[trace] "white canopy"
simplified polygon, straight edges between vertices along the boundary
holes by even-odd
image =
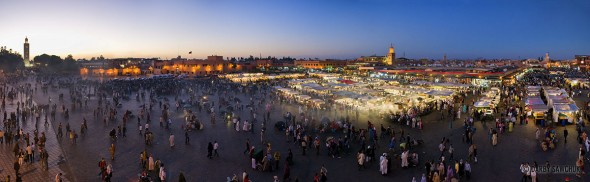
[[[299,98],[304,100],[308,100],[311,99],[311,96],[305,95],[298,95]]]

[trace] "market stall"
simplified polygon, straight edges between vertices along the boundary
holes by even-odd
[[[311,96],[307,95],[298,95],[296,96],[298,101],[300,102],[304,102],[311,99]]]
[[[557,104],[553,105],[553,121],[557,123],[559,123],[564,126],[568,123],[573,123],[577,112],[578,110],[577,106],[574,104]]]
[[[309,102],[310,105],[315,108],[320,109],[325,109],[325,101],[324,101],[320,99],[311,99]]]
[[[546,114],[548,111],[548,109],[546,105],[543,105],[539,104],[537,105],[533,105],[527,106],[532,117],[534,118],[535,124],[539,124],[544,127],[547,121],[546,120]]]
[[[477,111],[483,111],[485,115],[489,115],[493,114],[493,107],[490,102],[491,101],[478,101],[474,103],[474,107],[476,110]]]

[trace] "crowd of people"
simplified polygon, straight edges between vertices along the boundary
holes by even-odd
[[[42,170],[47,171],[49,167],[48,161],[49,155],[45,147],[47,139],[45,132],[39,132],[42,120],[42,116],[45,115],[45,123],[47,123],[48,112],[46,108],[34,103],[31,94],[38,89],[30,84],[15,84],[20,81],[20,77],[12,77],[9,79],[3,80],[0,89],[0,99],[2,102],[0,109],[3,113],[2,122],[2,130],[0,130],[0,143],[7,145],[13,149],[15,160],[13,164],[13,168],[15,172],[12,178],[18,181],[22,181],[23,169],[28,169],[34,163],[39,162]],[[22,126],[32,125],[31,130],[24,130]],[[6,174],[6,180],[10,182],[11,176]]]
[[[372,165],[377,166],[376,173],[386,176],[392,174],[392,170],[413,168],[424,169],[422,176],[415,177],[412,181],[449,181],[468,180],[472,178],[474,166],[478,161],[478,148],[474,141],[476,134],[475,122],[486,122],[480,111],[472,107],[474,100],[486,90],[482,87],[473,87],[444,102],[432,102],[426,109],[408,108],[403,112],[392,114],[385,118],[373,117],[385,121],[360,121],[357,112],[339,112],[333,119],[309,107],[297,105],[274,93],[273,86],[286,84],[284,80],[274,80],[253,85],[243,85],[216,78],[183,79],[173,78],[144,78],[99,80],[51,76],[44,76],[29,80],[25,77],[15,77],[4,80],[0,90],[1,108],[4,113],[0,142],[12,146],[15,158],[13,178],[18,179],[22,177],[21,169],[31,163],[39,161],[44,170],[48,169],[48,153],[44,147],[47,140],[46,133],[38,129],[51,123],[56,127],[56,139],[62,143],[64,134],[69,140],[69,145],[78,146],[78,135],[83,136],[89,132],[88,122],[102,122],[108,130],[108,157],[99,158],[98,167],[101,180],[110,182],[116,175],[112,163],[118,159],[120,140],[137,131],[146,147],[139,149],[139,181],[167,181],[172,174],[185,181],[184,173],[169,174],[162,160],[158,159],[148,146],[152,146],[154,141],[166,140],[171,151],[176,147],[175,134],[184,134],[184,145],[191,145],[189,132],[201,130],[217,123],[227,124],[231,132],[251,134],[243,137],[246,142],[245,151],[249,171],[263,173],[280,171],[283,176],[273,176],[273,181],[306,181],[291,172],[298,160],[293,153],[302,158],[312,156],[325,156],[333,158],[354,158],[359,171],[364,171]],[[564,82],[543,72],[532,72],[525,75],[522,82],[512,85],[499,85],[501,99],[498,106],[494,108],[497,113],[492,126],[488,131],[489,145],[497,146],[506,134],[517,130],[514,125],[529,125],[529,120],[522,102],[527,81],[545,85],[564,86]],[[423,130],[426,122],[448,122],[451,130],[454,121],[462,121],[462,144],[444,136],[437,147],[426,146],[420,136],[410,136],[410,133]],[[537,129],[535,138],[543,148],[553,148],[557,140],[557,130],[553,128]],[[577,129],[582,161],[576,161],[576,165],[583,167],[584,157],[590,147],[590,142],[586,135],[583,121]],[[209,141],[206,145],[207,159],[221,158],[219,151],[221,144],[216,141]],[[61,92],[57,98],[47,97],[47,104],[37,105],[33,97],[38,90],[47,95],[53,91]],[[534,166],[524,163],[520,166],[525,179],[538,180]],[[277,147],[270,138],[277,138],[270,130],[282,131],[289,148]],[[327,181],[329,177],[325,166],[318,167],[313,181]],[[69,121],[70,115],[92,110],[92,116],[78,121]],[[226,177],[228,181],[250,181],[252,176],[244,170],[241,176]],[[288,105],[298,109],[295,114],[283,111],[275,105]],[[432,114],[440,115],[439,121],[425,121],[423,116]],[[432,150],[438,153],[434,159],[423,154]],[[128,102],[139,104],[139,108],[123,107]],[[21,129],[28,123],[34,125],[33,129],[28,131]],[[275,112],[284,112],[281,118],[272,118]],[[157,133],[166,133],[167,138],[157,138]],[[457,155],[457,149],[466,151],[467,155]],[[250,140],[250,135],[260,136],[260,140]],[[202,117],[210,118],[210,123],[202,122]],[[183,121],[174,120],[180,115],[185,116]],[[564,132],[564,144],[567,138],[567,128]],[[386,123],[387,127],[373,123]],[[63,176],[58,174],[55,181]],[[338,106],[329,108],[339,110]]]

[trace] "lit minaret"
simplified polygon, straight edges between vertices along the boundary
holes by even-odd
[[[386,59],[385,63],[386,61],[386,65],[393,65],[393,61],[395,60],[395,51],[393,46],[391,45],[390,44],[389,53],[387,55]]]
[[[29,67],[30,65],[29,48],[28,37],[25,38],[24,49],[24,62],[25,66]]]
[[[549,53],[547,52],[545,56],[544,61],[550,61]]]

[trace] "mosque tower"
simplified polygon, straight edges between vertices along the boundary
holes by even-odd
[[[545,56],[544,61],[550,61],[549,53],[547,52]]]
[[[24,64],[26,67],[30,67],[31,66],[30,61],[29,52],[29,48],[28,37],[25,38],[24,49]]]
[[[395,61],[395,51],[393,45],[390,45],[389,52],[386,57],[385,63],[387,64],[385,65],[393,65],[393,61]]]

